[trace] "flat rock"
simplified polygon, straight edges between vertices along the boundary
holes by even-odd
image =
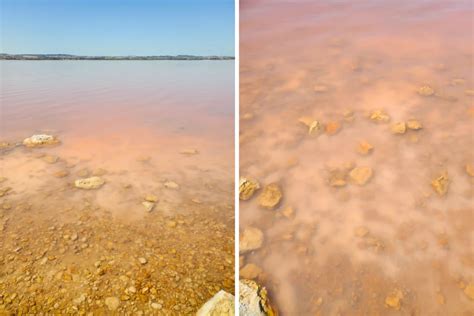
[[[234,316],[235,314],[234,308],[235,310],[234,296],[228,293],[223,290],[220,290],[210,299],[197,311],[196,316]]]
[[[447,193],[450,181],[447,172],[445,172],[439,176],[433,180],[432,179],[431,185],[435,191],[439,196],[443,196]]]
[[[52,135],[42,134],[37,134],[23,140],[23,144],[28,147],[39,147],[47,145],[52,145],[57,144],[60,142],[59,141],[56,137]]]
[[[259,249],[262,245],[264,240],[264,236],[262,231],[260,229],[253,227],[249,227],[245,228],[240,236],[239,247],[239,252],[242,254],[255,250]]]
[[[350,171],[349,176],[352,182],[356,184],[361,186],[366,184],[371,178],[373,174],[373,170],[369,167],[357,167],[353,169]]]
[[[239,280],[239,316],[270,316],[277,315],[276,311],[272,307],[268,298],[268,294],[266,288],[258,285],[255,281],[244,279]]]
[[[107,297],[104,302],[107,307],[110,311],[114,311],[117,310],[120,305],[120,301],[119,298],[115,297]]]
[[[144,196],[144,200],[150,202],[154,203],[158,202],[159,199],[158,196],[151,194]]]
[[[104,183],[105,185],[105,180],[99,177],[92,177],[88,178],[85,178],[76,180],[74,183],[75,187],[82,189],[90,190],[91,189],[96,189],[100,188]]]
[[[256,265],[252,263],[248,263],[250,264],[246,264],[243,268],[240,269],[239,274],[240,278],[249,279],[254,279],[258,277],[262,272],[262,269]]]
[[[391,126],[391,129],[392,133],[397,134],[404,134],[406,131],[406,123],[404,122],[397,122]]]
[[[239,198],[242,200],[246,200],[250,199],[253,195],[260,187],[259,183],[255,180],[252,180],[244,177],[240,177],[239,184]]]
[[[282,197],[283,196],[280,188],[276,183],[272,183],[264,187],[263,191],[260,195],[258,199],[258,202],[260,206],[268,209],[273,209],[279,204]]]
[[[180,154],[187,155],[195,155],[199,153],[200,152],[196,149],[184,149],[180,151]]]

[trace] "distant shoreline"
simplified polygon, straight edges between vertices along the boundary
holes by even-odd
[[[235,57],[231,56],[205,56],[183,55],[172,55],[150,56],[87,56],[64,54],[5,54],[1,53],[0,56],[0,60],[26,60],[30,61],[49,60],[119,60],[166,60],[190,61],[203,60],[235,60]]]

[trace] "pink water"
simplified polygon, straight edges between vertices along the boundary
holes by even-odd
[[[241,5],[240,52],[240,161],[241,175],[258,180],[261,186],[276,182],[281,187],[283,198],[276,210],[266,210],[258,206],[258,196],[240,203],[240,229],[252,226],[263,231],[265,239],[262,248],[244,255],[244,264],[253,263],[263,269],[256,279],[268,288],[274,303],[282,315],[473,315],[474,251],[474,181],[465,166],[474,164],[474,144],[473,9],[471,1],[297,1],[242,1]],[[341,188],[329,185],[331,170],[351,163],[355,166],[372,168],[373,176],[363,187],[348,183]],[[422,123],[423,129],[395,136],[391,131],[391,124],[416,119]],[[450,180],[448,192],[440,197],[432,188],[431,181],[446,171]],[[298,121],[303,115],[317,120],[324,126],[319,134],[308,135],[308,128]],[[389,123],[374,123],[367,117],[378,108],[390,116]],[[368,156],[356,152],[359,141],[368,141],[375,148]],[[324,132],[325,123],[337,121],[342,127],[334,136]],[[426,84],[435,91],[432,96],[422,96],[417,91]],[[288,219],[280,214],[287,207],[293,207],[295,214]],[[398,303],[388,304],[394,293],[401,293]],[[366,232],[361,238],[356,232],[362,226]]]
[[[118,312],[128,314],[132,313],[193,314],[206,301],[221,289],[232,292],[234,287],[234,67],[234,62],[194,61],[179,62],[169,61],[1,61],[0,142],[13,144],[0,149],[0,313],[59,313],[74,314]],[[40,148],[27,148],[20,145],[24,138],[43,133],[54,135],[61,141],[59,145]],[[74,187],[74,180],[99,175],[106,183],[97,190],[83,190]],[[158,199],[149,213],[142,203],[150,195]],[[119,304],[115,310],[107,305],[108,300],[118,300]]]

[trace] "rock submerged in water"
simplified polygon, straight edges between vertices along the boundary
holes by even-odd
[[[404,296],[402,292],[401,291],[397,289],[398,290],[395,290],[391,293],[385,298],[385,305],[396,310],[399,310],[401,306],[401,302]]]
[[[105,180],[99,177],[95,176],[94,177],[79,179],[74,182],[75,187],[77,188],[89,190],[92,189],[96,189],[100,188],[104,183],[105,185]]]
[[[371,178],[373,174],[372,168],[368,167],[357,167],[353,169],[352,169],[349,175],[352,182],[360,186],[362,186],[366,184]]]
[[[228,293],[223,290],[221,290],[217,293],[210,299],[197,311],[196,316],[235,316],[234,309],[234,296]]]
[[[250,199],[253,195],[260,187],[259,183],[257,181],[241,177],[239,183],[239,198],[242,200],[246,200]]]
[[[37,134],[23,140],[23,144],[28,147],[38,147],[46,145],[51,145],[58,144],[59,140],[54,136],[45,134]]]
[[[265,287],[259,286],[255,281],[243,279],[239,283],[240,290],[239,293],[239,316],[274,316],[278,314],[276,312],[270,304],[267,291]]]
[[[385,123],[390,121],[390,116],[383,111],[381,110],[376,110],[372,112],[369,117],[372,121],[380,123]]]
[[[447,193],[449,184],[449,177],[446,171],[438,177],[433,180],[432,179],[431,185],[435,191],[439,196],[443,196]]]
[[[260,195],[258,201],[258,202],[260,206],[271,210],[273,209],[279,204],[282,197],[282,193],[280,188],[276,183],[272,183],[264,187],[263,191]]]
[[[405,133],[407,128],[405,123],[403,122],[400,122],[393,124],[391,128],[392,133],[397,134],[403,134]]]
[[[258,277],[262,272],[262,269],[256,265],[252,263],[249,263],[240,269],[239,274],[241,278],[248,279],[254,279]]]
[[[260,229],[253,227],[249,227],[245,228],[240,236],[239,247],[239,251],[241,254],[258,249],[262,246],[264,238],[263,233]]]
[[[298,121],[308,127],[308,134],[312,134],[315,131],[319,131],[321,127],[320,123],[316,120],[313,119],[309,117],[300,117]]]
[[[155,205],[155,203],[147,201],[143,201],[145,202],[142,202],[142,204],[146,210],[146,211],[151,212],[153,209]]]

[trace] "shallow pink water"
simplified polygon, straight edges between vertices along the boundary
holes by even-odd
[[[262,270],[257,279],[269,288],[271,297],[282,315],[471,315],[474,311],[473,301],[466,293],[474,281],[474,257],[473,206],[473,178],[465,170],[466,165],[474,163],[473,112],[473,58],[472,3],[467,1],[450,2],[446,1],[361,1],[357,2],[301,1],[297,4],[283,1],[242,1],[241,6],[240,91],[240,160],[241,176],[257,179],[262,187],[270,183],[278,183],[284,196],[275,211],[259,208],[258,197],[240,203],[241,230],[251,226],[261,229],[265,237],[263,248],[245,255],[244,262],[257,264]],[[371,167],[373,177],[363,187],[348,183],[341,188],[329,185],[332,169],[350,163],[359,167]],[[416,119],[422,123],[424,129],[395,136],[391,131],[391,124]],[[448,171],[450,182],[446,196],[437,196],[430,183],[444,171]],[[318,134],[308,135],[308,128],[298,121],[304,115],[324,125]],[[367,117],[377,108],[390,115],[390,122],[376,124]],[[359,141],[367,141],[375,148],[368,156],[356,152]],[[386,300],[395,292],[403,293],[398,308],[387,305]],[[324,132],[324,126],[331,122],[338,122],[342,127],[334,136]],[[421,96],[416,91],[427,84],[436,92],[431,96]],[[288,220],[280,214],[287,207],[292,207],[296,214]],[[356,231],[360,226],[368,231],[363,237],[358,237]]]

